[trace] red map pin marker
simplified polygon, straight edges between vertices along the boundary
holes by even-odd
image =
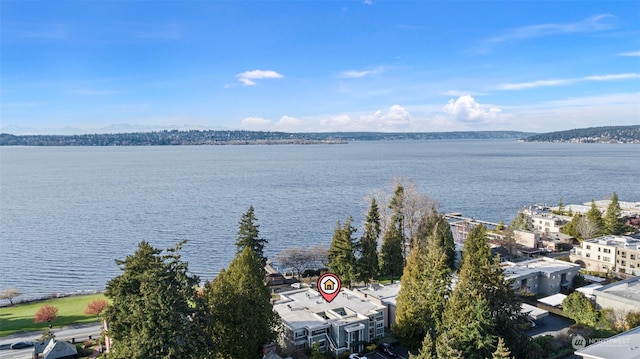
[[[318,290],[321,295],[327,302],[331,302],[338,294],[341,288],[341,283],[340,279],[336,274],[330,273],[326,273],[320,277],[317,282],[317,286]]]

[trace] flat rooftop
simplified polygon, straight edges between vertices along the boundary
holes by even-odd
[[[374,313],[386,309],[383,305],[377,304],[347,289],[342,289],[340,293],[329,303],[315,290],[308,288],[279,293],[282,298],[275,302],[273,307],[278,313],[283,321],[287,323],[292,329],[311,328],[326,326],[334,322],[345,323],[359,321]]]
[[[632,278],[610,284],[593,290],[593,293],[596,297],[600,295],[604,297],[615,297],[621,299],[625,299],[634,302],[640,306],[640,284],[640,277],[632,277]]]
[[[640,240],[632,237],[627,236],[615,235],[608,235],[596,238],[585,241],[582,243],[589,243],[613,246],[617,248],[624,248],[634,250],[640,249]]]
[[[576,264],[544,257],[534,259],[515,263],[513,262],[505,262],[501,263],[501,267],[503,268],[505,276],[508,279],[538,273],[554,273],[571,269],[579,270],[580,266]]]

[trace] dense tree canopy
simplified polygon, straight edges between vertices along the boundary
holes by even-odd
[[[50,326],[52,321],[58,318],[58,312],[59,312],[58,308],[52,305],[47,304],[42,306],[36,313],[34,317],[34,323],[48,322]]]
[[[358,271],[356,255],[357,245],[356,240],[353,236],[357,229],[351,225],[352,219],[350,216],[343,225],[338,221],[335,228],[332,240],[328,253],[329,260],[328,267],[331,272],[340,276],[341,280],[346,286],[350,286],[353,281],[357,280],[358,276]]]
[[[616,192],[614,192],[604,217],[604,225],[605,233],[615,235],[620,234],[624,231],[624,226],[620,218],[621,214],[621,210],[620,205],[618,200],[618,196]]]
[[[122,274],[112,279],[107,284],[105,294],[112,302],[103,315],[109,324],[108,336],[114,341],[108,358],[146,359],[151,358],[175,359],[182,358],[211,358],[213,347],[210,337],[206,336],[200,323],[206,320],[201,303],[196,294],[196,288],[200,280],[189,273],[187,263],[182,261],[178,252],[184,242],[180,243],[173,248],[162,251],[153,247],[145,241],[141,241],[134,255],[127,256],[125,260],[117,260],[116,263],[121,266]]]
[[[273,310],[270,300],[270,292],[265,283],[262,261],[250,247],[246,247],[232,261],[227,270],[223,271],[210,283],[205,286],[204,294],[208,309],[215,320],[207,330],[214,340],[219,358],[238,359],[262,358],[261,350],[263,345],[275,340],[279,326],[279,318]]]
[[[587,298],[580,292],[574,292],[565,298],[562,304],[563,312],[569,317],[579,323],[594,327],[595,327],[600,319],[600,312],[592,301]]]
[[[364,231],[360,241],[360,257],[357,262],[359,275],[359,279],[367,284],[372,279],[376,277],[379,271],[378,250],[378,241],[381,232],[380,215],[378,205],[375,199],[372,199],[370,207],[365,222]]]

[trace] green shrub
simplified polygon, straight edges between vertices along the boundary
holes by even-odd
[[[377,347],[376,344],[370,344],[365,347],[366,352],[371,352],[375,351]]]

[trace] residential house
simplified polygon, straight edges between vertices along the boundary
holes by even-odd
[[[73,359],[78,358],[78,354],[76,346],[67,342],[61,341],[56,341],[55,339],[51,339],[51,340],[43,342],[36,343],[34,347],[34,351],[33,358],[50,359]]]
[[[322,351],[330,351],[338,355],[346,351],[359,352],[364,349],[364,345],[384,336],[384,330],[387,314],[387,308],[383,305],[370,300],[351,290],[343,289],[330,303],[322,298],[318,291],[308,288],[279,293],[282,298],[274,303],[274,310],[278,313],[285,328],[281,341],[283,347],[293,350],[303,350],[311,347],[316,341]]]

